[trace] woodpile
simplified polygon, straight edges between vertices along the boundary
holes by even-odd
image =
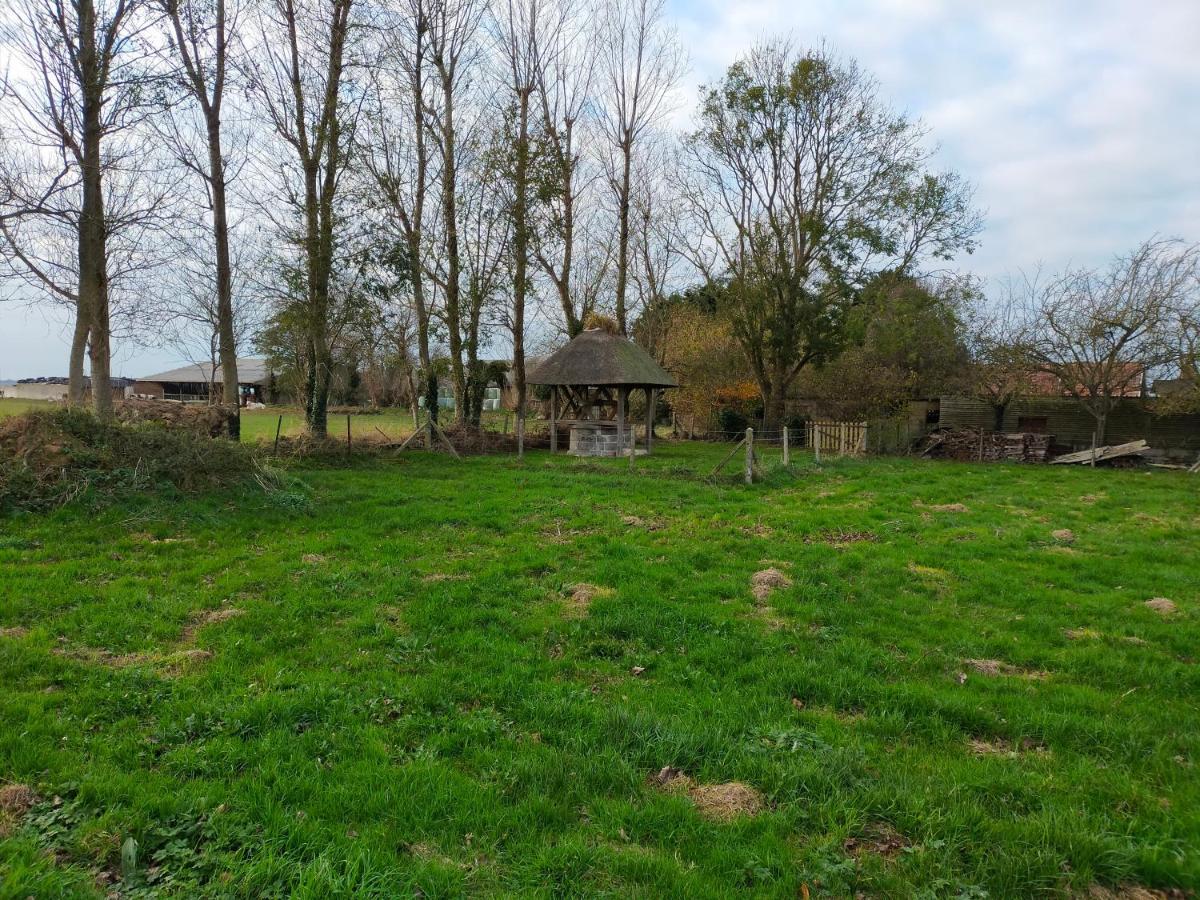
[[[1048,458],[1053,440],[1051,435],[1026,432],[1014,433],[1002,433],[969,428],[943,430],[932,434],[922,455],[964,461],[1045,463]]]

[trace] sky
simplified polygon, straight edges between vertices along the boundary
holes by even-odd
[[[690,71],[681,87],[675,125],[686,128],[699,85],[714,80],[757,40],[787,34],[801,46],[823,43],[840,55],[852,56],[880,81],[882,97],[928,125],[938,167],[956,170],[974,184],[976,204],[986,216],[978,251],[955,262],[958,268],[979,275],[992,290],[1023,271],[1099,265],[1154,235],[1200,240],[1200,0],[672,0],[667,0],[669,14],[690,57]],[[65,373],[69,331],[61,313],[0,303],[0,379]],[[140,376],[181,363],[177,352],[119,344],[114,349],[114,373]]]

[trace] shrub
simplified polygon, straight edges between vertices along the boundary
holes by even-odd
[[[748,417],[739,410],[731,407],[725,407],[718,411],[717,417],[719,430],[729,439],[736,439],[736,432],[744,432],[750,423]]]

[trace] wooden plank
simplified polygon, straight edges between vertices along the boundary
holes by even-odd
[[[1149,449],[1147,442],[1143,439],[1125,444],[1099,447],[1057,457],[1051,461],[1051,465],[1062,464],[1075,464],[1090,463],[1093,459],[1097,462],[1125,456],[1141,454]]]

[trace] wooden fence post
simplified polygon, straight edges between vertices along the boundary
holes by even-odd
[[[783,463],[785,467],[790,465],[789,431],[788,426],[784,425],[782,432]]]
[[[277,427],[274,442],[273,455],[277,455],[279,441],[282,422],[282,414],[279,414],[277,422]]]
[[[524,451],[525,423],[524,412],[519,410],[516,417],[517,456],[519,460],[523,460]]]
[[[754,431],[752,427],[746,428],[746,446],[745,469],[745,483],[749,485],[753,483],[753,464],[754,456],[753,443]]]
[[[821,448],[822,428],[819,422],[813,422],[813,444],[814,448],[815,462],[819,464],[821,460]]]
[[[1090,466],[1094,468],[1096,464],[1097,452],[1097,432],[1093,431],[1091,446],[1091,455]]]

